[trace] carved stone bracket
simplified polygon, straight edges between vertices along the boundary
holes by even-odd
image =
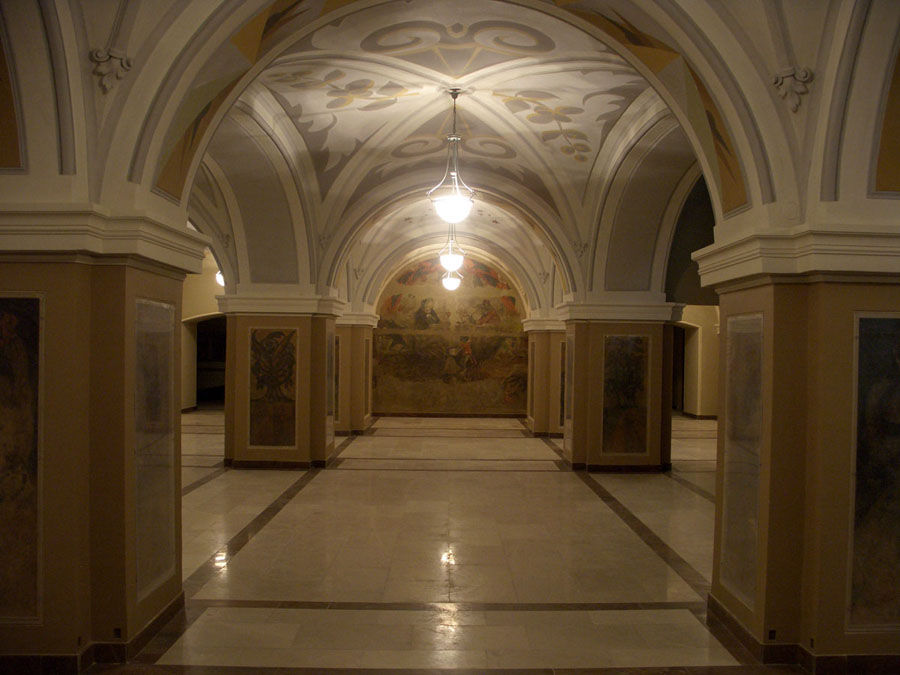
[[[808,93],[809,91],[807,84],[813,80],[813,72],[808,68],[789,67],[782,70],[775,74],[772,81],[778,92],[781,97],[786,100],[792,112],[797,112],[800,106],[801,101],[800,96]]]
[[[132,59],[124,53],[114,49],[99,48],[90,51],[90,59],[95,65],[92,72],[100,78],[99,85],[105,94],[112,90],[119,80],[123,79],[132,66]]]
[[[127,47],[129,38],[140,3],[127,0],[120,0],[112,25],[106,47],[92,49],[89,53],[89,57],[94,66],[92,72],[99,77],[99,85],[104,94],[108,93],[122,80],[132,67],[133,61],[127,54]]]

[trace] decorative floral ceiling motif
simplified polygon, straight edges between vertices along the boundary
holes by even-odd
[[[314,169],[315,177],[304,182],[302,199],[313,199],[324,206],[319,211],[337,224],[363,199],[381,199],[362,210],[383,209],[388,185],[395,186],[397,197],[421,186],[426,175],[437,180],[445,158],[451,117],[448,90],[452,85],[463,88],[458,103],[458,129],[462,138],[459,157],[466,173],[500,178],[492,188],[519,203],[543,203],[555,214],[580,214],[596,159],[611,128],[629,106],[649,85],[633,68],[601,42],[550,15],[518,5],[488,0],[478,4],[412,0],[374,5],[322,26],[285,52],[261,73],[258,79],[265,89],[248,90],[243,101],[252,109],[253,97],[266,90],[298,131],[304,147],[295,150]],[[342,203],[343,214],[334,210]]]

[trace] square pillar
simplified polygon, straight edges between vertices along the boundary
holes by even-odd
[[[324,465],[334,452],[335,338],[334,318],[326,315],[293,314],[277,315],[253,314],[227,314],[228,342],[226,357],[226,462],[237,468],[269,467],[302,468]]]
[[[597,470],[659,471],[669,468],[671,439],[671,370],[672,332],[670,324],[655,322],[569,321],[566,329],[567,377],[566,385],[565,444],[566,457],[574,466]]]
[[[8,587],[0,591],[0,665],[21,671],[77,672],[95,661],[121,661],[135,654],[158,627],[184,605],[181,588],[180,359],[181,273],[148,263],[97,257],[59,255],[54,262],[28,262],[11,258],[0,265],[0,320],[6,396],[0,407],[3,441],[0,450],[0,474],[6,490],[15,483],[15,493],[6,493],[0,519]]]
[[[562,413],[564,406],[562,401],[565,351],[565,331],[533,330],[528,332],[529,342],[528,349],[529,359],[527,424],[534,435],[563,435],[563,422]]]
[[[900,672],[900,595],[897,572],[900,567],[900,444],[896,431],[900,414],[900,293],[895,279],[845,275],[830,278],[822,276],[766,278],[732,289],[721,289],[721,346],[720,417],[717,480],[717,512],[710,616],[727,622],[759,658],[768,662],[800,662],[813,673]]]

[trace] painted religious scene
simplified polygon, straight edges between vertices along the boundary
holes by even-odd
[[[855,626],[900,625],[900,468],[900,317],[859,318],[858,329],[857,384],[856,473],[849,624]]]
[[[39,547],[38,492],[38,424],[40,329],[40,302],[39,298],[1,297],[0,302],[0,543],[0,622],[36,619],[39,613],[38,598],[38,559]]]
[[[751,609],[755,606],[756,586],[760,462],[762,431],[762,393],[763,319],[760,314],[728,317],[726,328],[726,362],[727,366],[724,462],[724,481],[722,501],[722,544],[720,558],[720,577],[724,586]]]
[[[444,271],[436,257],[405,268],[385,287],[378,306],[381,319],[375,333],[375,354],[373,390],[375,414],[525,414],[527,389],[527,338],[522,329],[522,300],[507,278],[495,268],[467,257],[461,272],[464,278],[458,290],[451,292],[443,288],[441,280]]]
[[[175,573],[177,556],[175,502],[176,479],[175,434],[173,412],[175,353],[174,349],[175,307],[170,304],[138,299],[135,308],[135,358],[136,368],[134,397],[135,423],[135,487],[136,590],[139,598],[143,598]]]
[[[649,338],[645,336],[621,335],[606,336],[604,348],[604,381],[603,436],[602,452],[608,454],[643,454],[647,452],[647,429],[648,419],[647,390]]]
[[[297,329],[250,329],[250,409],[249,442],[250,446],[294,446],[296,436],[296,363]]]

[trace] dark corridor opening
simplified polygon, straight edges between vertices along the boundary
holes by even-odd
[[[226,320],[224,316],[204,320],[197,323],[197,385],[196,398],[198,407],[211,407],[224,406],[225,396],[226,325]]]

